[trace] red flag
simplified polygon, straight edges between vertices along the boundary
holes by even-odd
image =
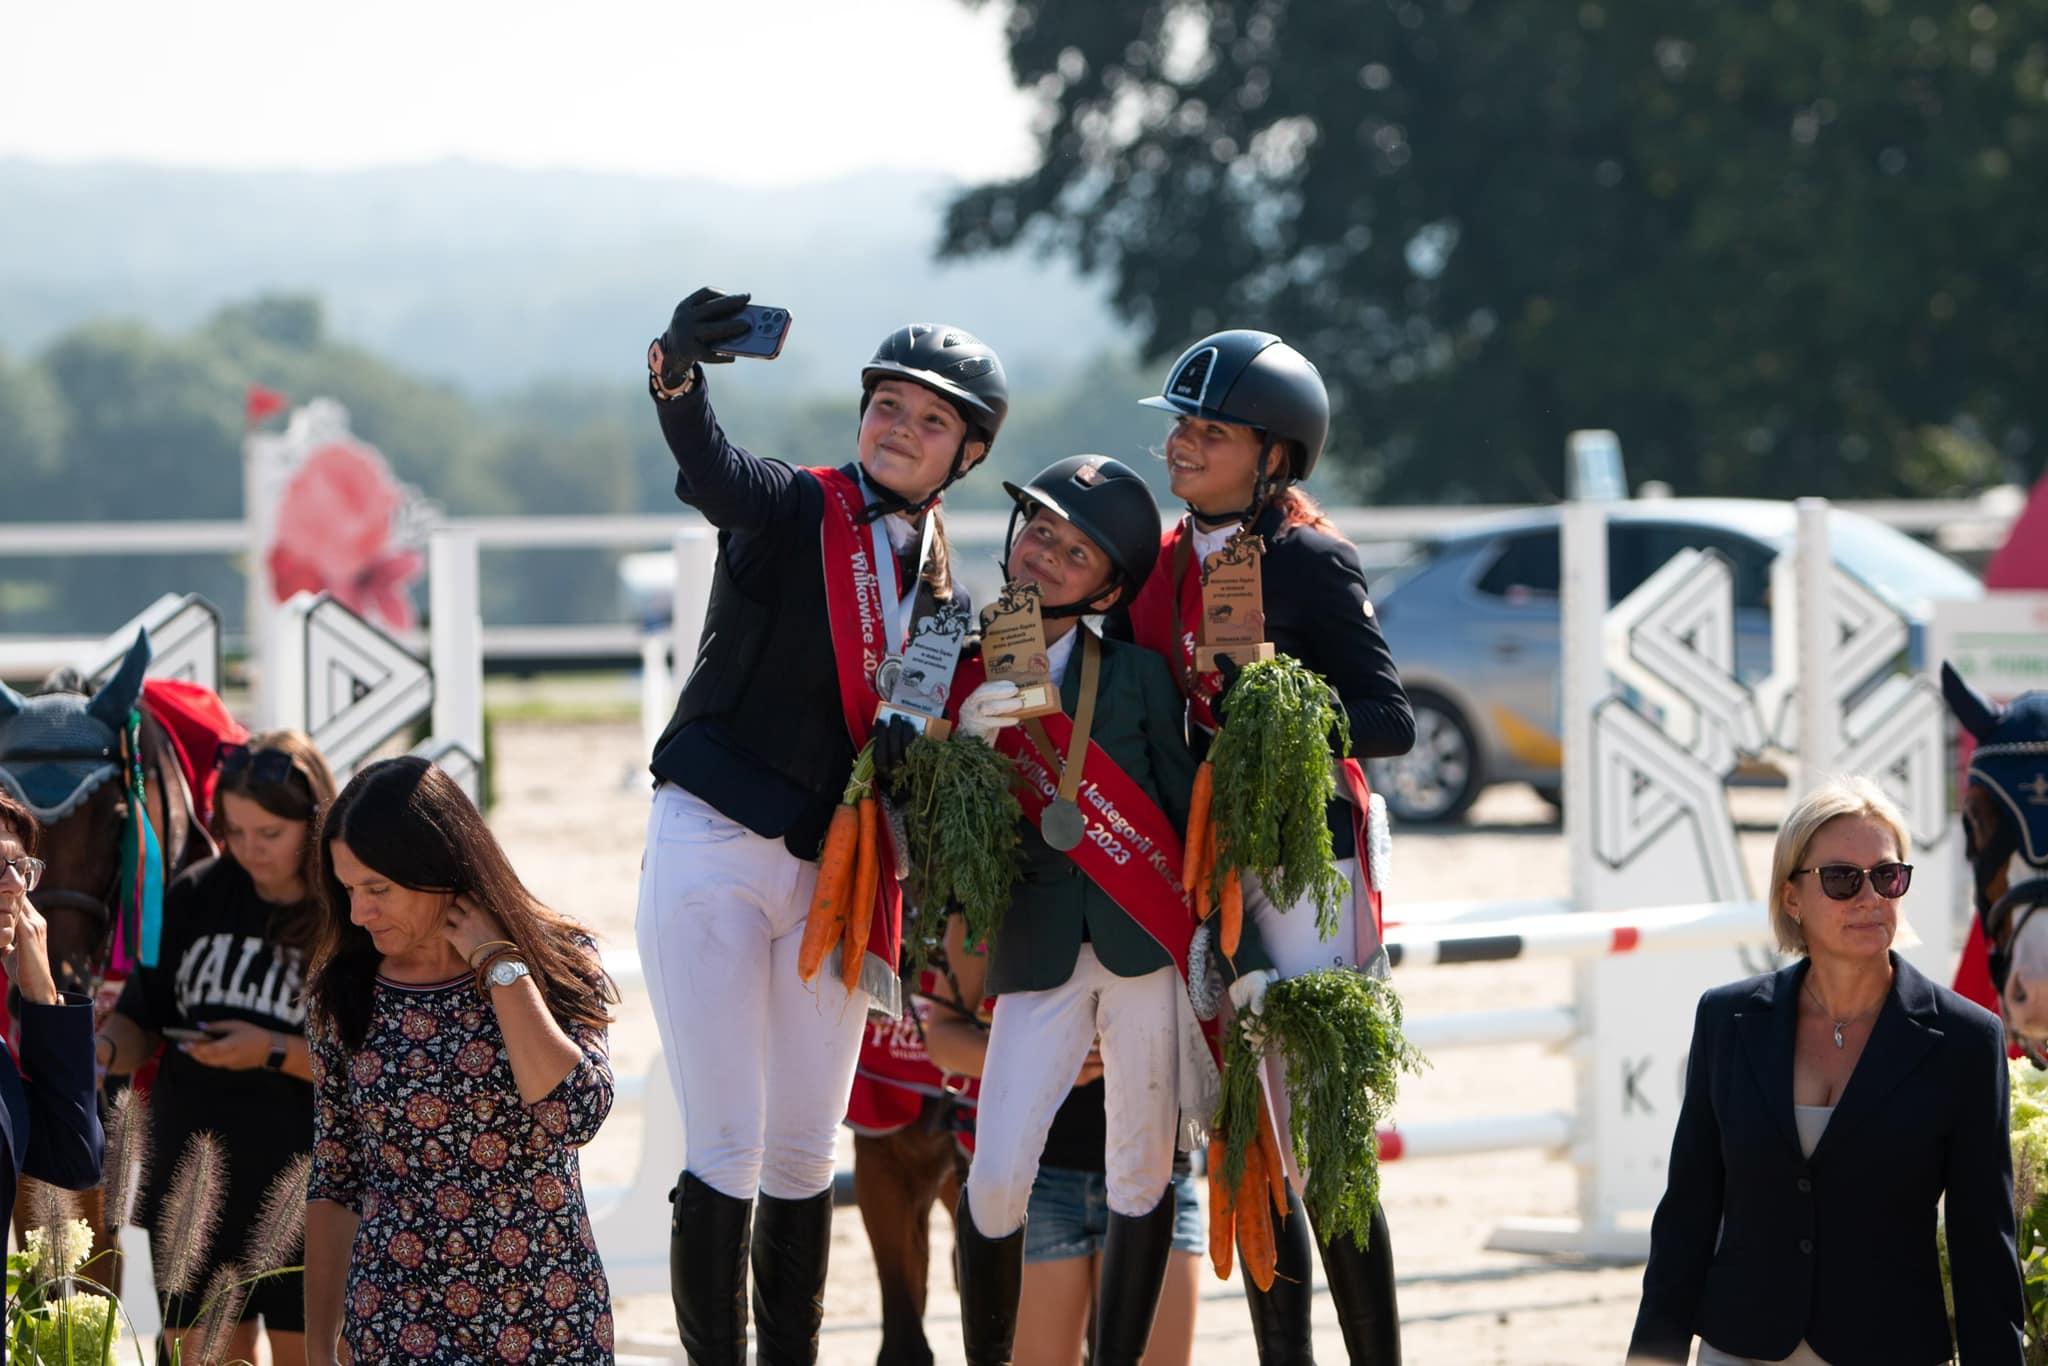
[[[288,406],[288,400],[285,395],[258,384],[250,384],[246,392],[245,401],[245,425],[253,427],[272,415],[284,411]]]

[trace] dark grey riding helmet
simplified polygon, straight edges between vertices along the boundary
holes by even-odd
[[[950,400],[979,438],[992,445],[1008,411],[1007,380],[996,351],[964,330],[946,325],[917,323],[901,327],[885,338],[862,371],[861,411],[863,415],[876,384],[891,377],[914,381]]]
[[[1125,585],[1122,602],[1127,604],[1138,594],[1158,559],[1162,534],[1161,516],[1152,495],[1142,478],[1127,466],[1110,457],[1085,453],[1054,462],[1021,486],[1006,481],[1003,486],[1016,505],[1004,546],[1013,545],[1019,522],[1040,506],[1076,527],[1101,549],[1112,565],[1111,586]],[[1080,615],[1088,610],[1084,603],[1065,608],[1045,608],[1045,615]]]
[[[1314,364],[1275,334],[1244,328],[1215,333],[1194,344],[1175,361],[1162,393],[1139,400],[1145,406],[1184,416],[1208,418],[1257,428],[1272,439],[1290,441],[1288,479],[1300,482],[1311,473],[1326,443],[1330,418],[1329,394]]]

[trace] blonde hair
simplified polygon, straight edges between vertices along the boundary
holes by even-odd
[[[1808,947],[1801,924],[1786,911],[1784,895],[1794,870],[1804,866],[1814,840],[1829,823],[1846,816],[1870,819],[1890,830],[1900,859],[1909,858],[1911,843],[1902,811],[1874,781],[1860,774],[1830,777],[1797,803],[1780,827],[1773,855],[1769,899],[1769,918],[1779,947],[1786,952],[1805,954]]]

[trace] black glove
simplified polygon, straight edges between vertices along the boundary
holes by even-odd
[[[1227,696],[1235,684],[1242,670],[1229,653],[1218,653],[1215,657],[1217,670],[1221,677],[1221,684],[1218,693],[1210,702],[1210,709],[1220,726],[1224,722]]]
[[[908,718],[900,715],[891,715],[877,724],[872,735],[874,769],[877,784],[884,790],[891,788],[896,771],[900,768],[911,744],[920,733]]]
[[[728,294],[708,286],[698,289],[677,305],[668,328],[657,341],[662,353],[661,384],[668,389],[680,388],[694,365],[731,363],[733,356],[716,353],[714,345],[746,335],[751,325],[736,316],[750,302],[750,294]]]

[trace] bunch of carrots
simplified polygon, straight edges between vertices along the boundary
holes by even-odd
[[[880,884],[879,835],[880,812],[874,785],[872,743],[858,754],[839,807],[834,812],[821,853],[819,873],[799,953],[798,970],[802,982],[813,982],[835,945],[842,949],[842,981],[849,993],[858,986]]]
[[[1228,1177],[1227,1140],[1221,1133],[1211,1138],[1208,1153],[1209,1210],[1209,1252],[1218,1279],[1229,1279],[1234,1246],[1242,1249],[1246,1274],[1262,1292],[1271,1290],[1277,1269],[1276,1223],[1288,1217],[1288,1191],[1285,1170],[1268,1106],[1261,1089],[1255,1142],[1246,1148],[1241,1176],[1234,1185]]]
[[[1243,897],[1240,873],[1235,865],[1225,869],[1218,884],[1216,826],[1213,816],[1214,777],[1212,764],[1205,760],[1198,767],[1191,797],[1182,876],[1183,889],[1191,899],[1198,920],[1206,921],[1214,911],[1220,913],[1219,946],[1226,957],[1234,957],[1239,947],[1243,921]]]

